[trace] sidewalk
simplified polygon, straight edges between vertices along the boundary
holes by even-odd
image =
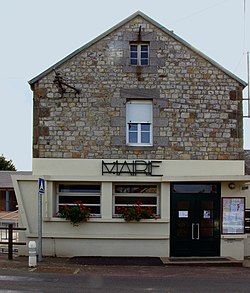
[[[157,276],[160,274],[166,275],[166,267],[161,263],[146,263],[144,259],[142,264],[135,263],[135,259],[131,258],[127,258],[127,265],[124,258],[123,263],[111,263],[111,258],[105,258],[106,262],[100,262],[100,258],[91,258],[83,257],[69,258],[43,257],[42,262],[37,262],[37,266],[33,268],[29,266],[28,257],[16,257],[12,260],[8,260],[8,255],[0,255],[0,273],[14,274],[15,273],[46,273],[76,275],[85,275],[106,276],[104,275],[113,276],[134,276],[135,274],[151,276]],[[87,259],[88,264],[85,263]],[[107,263],[108,259],[110,263]]]
[[[209,267],[213,266],[215,267],[226,266],[230,267],[237,266],[242,267],[242,262],[224,262],[223,260],[214,262],[203,260],[199,262],[196,260],[184,260],[174,261],[168,258],[164,259],[156,258],[128,258],[96,257],[75,257],[71,258],[67,257],[43,257],[41,262],[37,262],[37,267],[29,267],[29,258],[24,256],[17,256],[12,259],[14,260],[8,260],[8,255],[1,254],[0,257],[0,269],[12,271],[13,270],[23,272],[34,272],[57,273],[76,274],[82,269],[97,267],[102,268],[117,268],[125,267],[129,269],[129,267],[143,267],[149,269],[153,267],[160,269],[169,268],[174,266],[178,267],[183,266]],[[250,259],[246,259],[243,263],[243,267],[250,267]]]
[[[41,262],[37,262],[37,266],[35,268],[31,267],[29,267],[29,258],[24,256],[17,257],[13,257],[13,260],[8,260],[8,256],[6,255],[0,255],[0,269],[16,270],[21,271],[27,272],[30,271],[50,271],[70,273],[76,269],[77,269],[78,264],[69,263],[69,258],[44,257]]]
[[[117,258],[107,257],[55,257],[43,257],[41,262],[37,262],[37,266],[33,268],[34,267],[29,267],[29,258],[24,256],[19,256],[13,257],[13,260],[8,260],[8,255],[0,255],[0,269],[16,270],[25,272],[32,271],[40,272],[71,273],[76,273],[82,268],[98,266],[99,267],[139,267],[164,267],[164,265],[160,258],[152,257],[139,257],[123,258],[115,257]]]

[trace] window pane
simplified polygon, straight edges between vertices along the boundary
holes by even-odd
[[[148,65],[148,59],[141,59],[141,65]]]
[[[144,51],[148,52],[148,45],[141,45],[141,51]]]
[[[5,211],[6,209],[6,191],[4,190],[0,190],[0,211]]]
[[[131,45],[130,48],[130,61],[131,65],[137,65],[138,61],[137,49],[137,45]]]
[[[59,196],[59,204],[72,204],[78,201],[81,201],[81,203],[86,204],[100,204],[100,196]]]
[[[87,207],[90,211],[91,215],[92,214],[100,215],[100,206],[87,206]],[[61,204],[59,207],[59,212],[64,208],[63,204],[62,206]]]
[[[216,184],[183,184],[179,183],[181,184],[173,184],[171,187],[171,191],[174,193],[213,193],[218,193],[218,185]]]
[[[137,45],[130,45],[130,50],[133,51],[137,51]]]
[[[141,52],[141,58],[144,59],[148,59],[148,53],[146,52]]]
[[[155,185],[115,185],[115,193],[157,193],[157,186]]]
[[[157,203],[157,197],[152,197],[134,196],[116,196],[115,199],[115,204],[132,205],[138,202],[138,201],[142,203],[142,205],[156,205]]]
[[[130,123],[129,126],[129,142],[132,143],[137,143],[138,139],[138,124]]]
[[[131,52],[130,57],[134,59],[137,59],[137,52]]]
[[[130,132],[129,135],[129,143],[137,143],[137,132]]]
[[[130,123],[129,124],[129,131],[136,131],[137,133],[138,128],[138,124]]]
[[[142,124],[141,125],[141,130],[144,131],[150,131],[150,124],[146,124],[144,123]]]
[[[141,143],[150,143],[150,124],[141,124]]]
[[[142,132],[141,135],[141,143],[150,143],[150,133],[148,132]]]
[[[115,209],[115,214],[118,215],[122,213],[122,209],[128,207],[126,205],[124,206],[116,206]],[[151,210],[152,210],[155,215],[157,214],[157,207],[147,207]]]
[[[127,208],[126,204],[125,206],[116,206],[115,209],[115,214],[118,215],[122,213],[122,209],[125,208]],[[156,206],[154,207],[149,206],[151,207],[146,207],[151,210],[152,210],[152,211],[156,216],[157,212],[157,207]]]
[[[99,215],[100,213],[100,206],[88,206],[89,210],[90,208],[90,213],[93,214]]]
[[[131,59],[131,65],[137,65],[137,59]]]
[[[16,196],[14,191],[10,190],[9,193],[9,205],[8,203],[9,207],[9,211],[13,211],[17,210],[17,203]]]
[[[100,185],[86,185],[64,184],[60,184],[59,187],[59,192],[64,192],[81,193],[100,193],[101,190]]]

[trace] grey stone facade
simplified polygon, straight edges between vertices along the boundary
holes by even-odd
[[[54,81],[56,73],[50,69],[30,83],[34,92],[34,113],[33,158],[70,158],[143,159],[234,160],[243,159],[242,93],[244,85],[239,80],[222,68],[211,62],[195,50],[142,15],[138,14],[124,22],[122,24],[76,52],[55,66],[57,70],[68,84],[75,86],[81,90],[79,94],[66,86],[64,94]],[[153,99],[153,146],[147,147],[132,147],[126,145],[126,101],[133,98],[140,99]],[[149,43],[149,66],[135,66],[129,65],[129,43],[137,40],[140,26],[142,41]]]

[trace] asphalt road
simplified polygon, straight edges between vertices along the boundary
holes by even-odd
[[[214,292],[250,292],[250,269],[239,267],[146,267],[124,266],[76,266],[72,268],[49,268],[41,270],[37,269],[18,270],[14,269],[0,269],[0,292],[12,293],[23,292],[85,292],[94,293],[107,292],[111,293],[144,292],[159,292],[163,293],[172,292]]]

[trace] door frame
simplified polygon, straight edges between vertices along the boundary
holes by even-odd
[[[207,256],[220,256],[221,214],[221,184],[217,182],[180,182],[176,183],[171,183],[170,202],[170,256],[176,257]],[[204,218],[203,213],[206,211],[202,211],[201,204],[204,196],[204,201],[211,199],[213,203],[213,236],[204,237],[200,237],[198,229],[200,229],[200,223]],[[185,201],[185,197],[190,205],[190,210],[187,211],[186,219],[181,219],[178,215],[179,212],[177,208],[178,201]],[[189,192],[194,187],[204,186],[202,185],[216,189],[210,192],[206,191],[202,193],[198,192]],[[179,228],[181,224],[181,229],[183,229],[183,236],[178,237],[177,227]],[[187,192],[182,191],[178,192],[175,190],[179,185],[184,191],[186,187]]]

